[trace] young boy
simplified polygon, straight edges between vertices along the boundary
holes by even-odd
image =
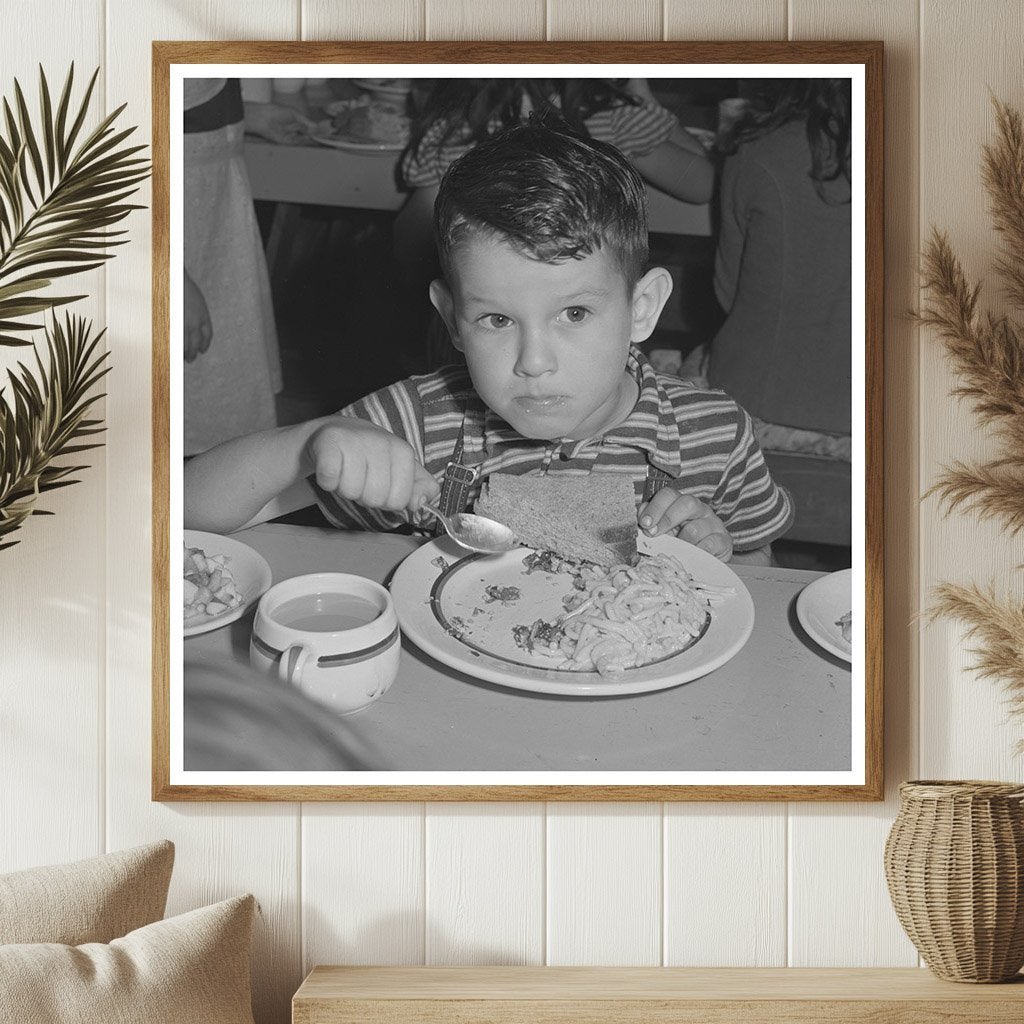
[[[442,494],[449,511],[470,510],[483,482],[491,473],[629,472],[637,493],[640,525],[651,535],[671,532],[721,558],[768,563],[771,542],[789,528],[793,513],[789,498],[772,480],[752,432],[750,417],[726,396],[656,374],[636,345],[649,338],[672,288],[671,275],[661,267],[644,271],[648,255],[645,188],[638,174],[615,148],[560,128],[530,124],[509,129],[469,151],[445,174],[435,206],[435,230],[444,278],[431,283],[430,296],[467,364],[398,382],[355,403],[336,415],[234,439],[196,457],[185,465],[185,526],[224,533],[315,501],[338,527],[388,530],[407,524],[432,528],[433,517],[420,506]]]

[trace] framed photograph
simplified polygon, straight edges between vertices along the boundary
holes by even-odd
[[[153,47],[154,262],[153,463],[153,797],[157,800],[877,800],[883,798],[882,43],[392,43],[154,42]]]

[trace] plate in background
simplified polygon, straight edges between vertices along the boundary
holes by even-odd
[[[199,531],[185,530],[183,534],[184,545],[201,549],[205,555],[225,555],[228,560],[226,565],[242,598],[240,605],[185,627],[183,634],[186,638],[219,628],[237,620],[254,604],[271,585],[272,577],[270,568],[264,557],[247,545],[230,537]]]
[[[845,661],[852,661],[852,644],[844,639],[838,620],[852,609],[852,570],[844,569],[818,578],[803,589],[797,597],[796,610],[798,619],[809,636],[821,647]]]

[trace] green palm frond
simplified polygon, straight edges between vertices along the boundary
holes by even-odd
[[[114,125],[126,105],[103,118],[95,130],[82,134],[87,112],[99,71],[94,72],[76,109],[72,110],[74,67],[72,63],[55,109],[45,75],[40,66],[38,131],[34,125],[19,82],[14,83],[14,107],[4,98],[0,131],[0,346],[25,346],[32,344],[21,335],[42,325],[24,320],[85,296],[42,294],[55,280],[97,268],[114,255],[101,250],[125,243],[124,232],[113,228],[139,206],[126,202],[149,175],[149,160],[137,155],[146,147],[122,145],[135,129],[116,131]]]
[[[103,332],[93,335],[92,324],[66,313],[63,324],[55,320],[45,334],[49,358],[45,365],[37,353],[35,370],[21,363],[9,373],[10,396],[0,391],[0,551],[18,542],[8,538],[32,515],[49,514],[35,505],[41,493],[76,482],[72,475],[87,467],[73,464],[56,464],[54,460],[97,448],[101,442],[89,440],[102,432],[101,420],[87,418],[90,409],[103,395],[93,389],[110,369],[103,365],[108,353],[97,351]]]

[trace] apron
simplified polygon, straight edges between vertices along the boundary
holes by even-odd
[[[192,455],[230,438],[276,426],[275,393],[281,390],[281,368],[266,261],[253,206],[252,194],[243,155],[244,124],[240,121],[212,129],[184,133],[184,223],[183,246],[185,267],[203,294],[211,317],[213,334],[209,349],[190,363],[184,362],[184,455]]]

